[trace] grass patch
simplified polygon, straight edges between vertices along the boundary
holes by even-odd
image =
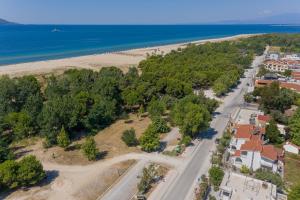
[[[300,172],[299,174],[300,164],[300,156],[298,155],[287,153],[285,155],[285,174],[284,179],[288,187],[290,187],[294,185],[299,182],[300,178]]]
[[[26,146],[30,146],[36,144],[39,140],[40,138],[36,136],[37,137],[32,137],[23,139],[21,140],[15,141],[9,146],[13,148],[15,147]]]
[[[112,124],[108,127],[98,132],[94,137],[98,149],[102,156],[105,154],[105,159],[133,152],[142,152],[138,147],[128,147],[121,139],[124,131],[132,128],[136,130],[135,131],[137,138],[141,137],[141,136],[145,131],[147,127],[152,123],[150,117],[140,118],[133,114],[129,114],[127,119],[118,120]],[[42,142],[42,138],[36,137],[33,138],[25,139],[12,144],[11,147],[18,156],[23,156],[29,154],[29,153],[35,155],[40,159],[46,162],[51,162],[66,165],[85,165],[93,163],[87,160],[83,154],[80,148],[81,144],[85,141],[85,138],[80,138],[72,143],[67,149],[66,151],[62,148],[56,146],[46,149],[43,148]],[[130,124],[126,123],[128,119],[132,121]]]
[[[281,48],[278,46],[270,46],[270,47],[269,51],[274,52],[276,52],[280,53],[281,52]]]

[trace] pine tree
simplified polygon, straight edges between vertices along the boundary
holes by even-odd
[[[90,160],[96,160],[98,153],[99,152],[96,146],[96,143],[93,137],[88,137],[85,142],[82,146],[82,150],[84,154],[88,159],[88,160],[92,161]]]
[[[63,126],[60,132],[57,137],[57,141],[58,145],[59,146],[65,149],[70,145],[71,141],[70,141],[68,133],[65,130]]]

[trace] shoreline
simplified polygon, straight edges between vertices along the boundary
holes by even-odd
[[[124,72],[128,71],[129,67],[133,66],[137,66],[141,61],[147,58],[147,55],[150,55],[154,53],[159,54],[166,54],[170,52],[179,48],[185,48],[189,44],[194,44],[198,45],[203,44],[209,42],[218,42],[234,40],[238,39],[251,37],[259,34],[239,34],[239,35],[210,39],[205,39],[182,43],[176,43],[172,44],[149,47],[140,48],[108,53],[96,54],[74,57],[50,60],[30,62],[23,63],[17,64],[12,64],[0,66],[0,76],[5,75],[12,77],[17,77],[27,75],[44,75],[54,73],[62,73],[66,70],[71,69],[86,69],[99,70],[104,67],[114,66],[119,68]]]

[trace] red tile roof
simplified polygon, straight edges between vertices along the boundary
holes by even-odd
[[[257,141],[261,140],[261,135],[260,134],[258,135],[253,135],[251,136],[251,140]]]
[[[272,145],[264,145],[261,152],[261,156],[269,159],[274,161],[277,160],[280,155],[280,152]]]
[[[248,141],[244,144],[241,147],[241,151],[256,151],[261,152],[263,148],[262,141],[260,140],[252,140]]]
[[[285,88],[293,90],[299,93],[300,93],[300,85],[295,83],[292,83],[280,82],[280,86],[281,88]],[[256,80],[255,82],[255,86],[257,87],[262,86],[269,85],[274,81],[270,80]]]
[[[266,122],[269,122],[270,120],[270,116],[266,115],[258,115],[258,120]]]
[[[255,128],[255,126],[254,125],[250,125],[246,124],[248,125],[237,125],[236,129],[237,127],[237,130],[235,136],[235,138],[238,138],[251,139],[252,134]]]
[[[299,84],[291,83],[286,83],[282,82],[280,85],[280,87],[282,87],[293,90],[297,92],[300,92],[300,85]]]
[[[241,150],[239,151],[249,151],[260,152],[262,157],[269,159],[274,161],[279,159],[279,158],[283,156],[283,152],[281,149],[277,149],[272,145],[263,145],[263,142],[259,139],[255,138],[257,139],[252,139],[241,146]],[[234,155],[235,156],[240,156],[240,152],[238,152],[236,151]]]
[[[249,140],[253,138],[254,136],[254,139],[260,139],[262,134],[265,134],[265,128],[261,127],[257,127],[253,125],[248,124],[238,125],[236,127],[236,133],[234,137],[236,138],[245,139],[249,139]]]
[[[292,77],[297,80],[300,80],[300,72],[292,72]]]

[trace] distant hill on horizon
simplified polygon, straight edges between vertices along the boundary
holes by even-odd
[[[228,20],[216,22],[213,24],[283,24],[300,25],[300,13],[284,13],[286,14],[275,15],[257,18],[253,19],[245,20]]]
[[[15,25],[18,23],[11,22],[0,18],[0,25]]]

